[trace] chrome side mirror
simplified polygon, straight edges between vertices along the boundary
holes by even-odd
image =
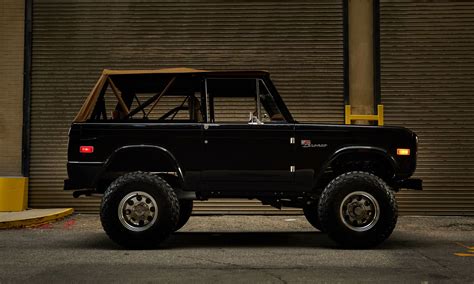
[[[249,112],[249,120],[248,124],[255,125],[264,124],[263,122],[258,119],[259,118],[255,116],[254,117],[253,112]]]

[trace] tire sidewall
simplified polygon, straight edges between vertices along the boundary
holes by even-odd
[[[144,243],[154,239],[158,242],[163,238],[167,236],[171,230],[176,224],[176,218],[173,218],[172,206],[166,192],[163,188],[165,182],[157,177],[149,175],[145,178],[138,176],[129,176],[119,178],[110,185],[105,194],[101,206],[101,219],[104,229],[111,238],[118,243],[125,246],[135,247],[148,246]],[[119,218],[118,208],[121,201],[126,195],[135,191],[139,191],[146,192],[154,198],[157,204],[157,211],[158,215],[153,225],[143,231],[133,231],[125,227],[122,223]]]
[[[393,195],[386,184],[379,178],[369,173],[361,172],[343,173],[344,178],[337,179],[325,189],[326,198],[320,200],[325,203],[319,205],[322,225],[332,238],[344,246],[359,247],[369,247],[379,244],[389,236],[395,227],[397,216],[397,207]],[[340,214],[340,206],[345,197],[356,191],[361,191],[366,192],[373,196],[378,202],[380,213],[378,220],[374,226],[366,231],[361,232],[355,231],[345,225]]]

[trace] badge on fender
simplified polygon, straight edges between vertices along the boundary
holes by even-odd
[[[313,144],[312,145],[311,140],[301,140],[301,144],[302,148],[324,148],[328,146],[328,144]]]

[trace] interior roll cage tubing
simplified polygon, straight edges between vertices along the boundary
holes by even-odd
[[[163,95],[166,93],[173,83],[177,77],[173,77],[161,92],[156,94],[152,97],[147,100],[141,105],[139,106],[135,109],[129,112],[125,118],[129,118],[136,114],[137,113],[144,110],[147,106],[154,102],[153,106],[150,109],[146,115],[145,118],[149,115]]]
[[[141,107],[142,105],[137,95],[135,94],[134,93],[134,97],[138,105],[138,107]],[[147,115],[144,109],[142,108],[141,110],[143,114],[143,117],[146,117]]]
[[[121,93],[118,89],[113,82],[110,77],[108,77],[108,81],[114,94],[118,101],[120,106],[126,115],[128,115],[130,112],[121,95]]]
[[[186,97],[179,106],[175,107],[160,117],[158,120],[163,120],[165,119],[172,114],[173,114],[170,120],[173,120],[175,116],[176,116],[179,111],[183,110],[187,110],[189,109],[188,107],[184,107],[184,105],[189,98],[191,96],[186,96]]]

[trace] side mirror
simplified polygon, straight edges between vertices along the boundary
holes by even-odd
[[[263,122],[258,119],[258,117],[254,116],[252,111],[251,113],[250,111],[249,116],[249,120],[248,124],[256,125],[259,124],[264,124]]]

